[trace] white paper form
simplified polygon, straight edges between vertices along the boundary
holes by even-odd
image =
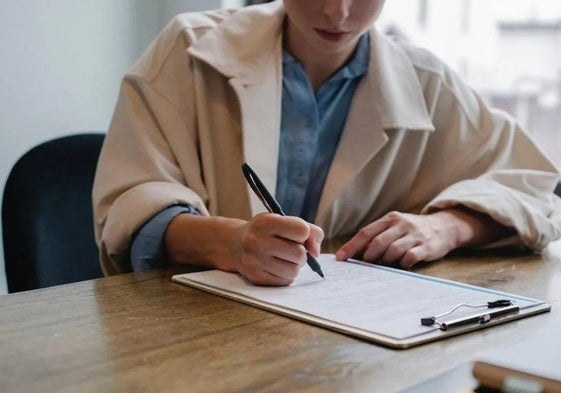
[[[339,325],[339,331],[341,326],[376,333],[399,341],[409,339],[439,330],[437,326],[428,327],[421,325],[420,319],[444,313],[461,303],[481,304],[500,299],[509,299],[522,310],[544,304],[542,301],[440,279],[391,268],[358,262],[337,262],[332,254],[323,254],[318,258],[325,276],[324,280],[306,266],[302,268],[299,275],[293,284],[287,287],[268,287],[256,286],[237,274],[215,270],[174,276],[174,280],[190,285],[196,283],[198,287],[242,301],[278,311],[288,314],[298,313],[300,317],[308,315],[311,321],[318,319]],[[480,312],[486,309],[461,308],[452,314],[451,319]]]

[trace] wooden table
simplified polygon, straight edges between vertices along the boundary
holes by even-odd
[[[552,312],[405,350],[392,350],[173,283],[170,276],[188,269],[167,269],[117,276],[4,296],[0,296],[0,392],[127,392],[231,392],[385,392],[402,390],[470,360],[491,346],[508,344],[539,328],[561,319],[561,242],[549,246],[543,255],[525,254],[477,254],[449,256],[444,260],[416,268],[417,272],[547,300],[552,306]],[[457,392],[470,381],[459,379]]]

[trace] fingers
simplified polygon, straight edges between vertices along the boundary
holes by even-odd
[[[396,257],[400,257],[406,250],[402,249],[410,243],[412,239],[402,238],[405,234],[400,227],[391,227],[382,232],[372,239],[364,253],[363,259],[370,262],[375,261],[381,258],[385,260],[386,259],[383,257],[392,256],[394,257],[386,262],[395,261]]]
[[[287,216],[281,216],[274,214],[269,214],[265,213],[254,217],[254,229],[262,235],[265,234],[282,240],[289,243],[303,244],[306,250],[315,256],[319,256],[321,249],[321,243],[324,238],[324,233],[321,228],[302,219],[297,217]],[[276,255],[282,259],[292,260],[290,258],[286,258],[281,255]],[[268,247],[275,247],[275,245],[271,245]]]
[[[407,252],[408,251],[418,245],[418,240],[411,236],[404,236],[393,228],[395,230],[391,232],[396,232],[394,237],[393,235],[389,230],[380,235],[380,239],[383,236],[387,239],[379,240],[379,244],[375,246],[373,241],[364,256],[365,259],[369,261],[374,261],[380,259],[382,263],[389,264],[393,263],[402,259]]]
[[[248,222],[241,240],[241,254],[238,271],[253,283],[261,285],[288,285],[293,282],[302,266],[307,262],[307,251],[317,256],[320,252],[320,245],[325,233],[320,228],[297,217],[287,217],[274,214],[265,213],[256,216]]]
[[[364,261],[388,265],[398,262],[403,268],[409,268],[421,261],[427,256],[426,245],[419,245],[419,240],[412,236],[405,235],[396,228],[390,228],[371,240],[367,245],[363,253],[359,258]]]
[[[256,261],[259,268],[248,270],[244,276],[254,284],[268,286],[283,286],[290,285],[298,275],[301,265],[286,261],[277,259],[274,257],[268,260],[262,260]]]
[[[383,264],[392,264],[398,262],[403,268],[409,268],[421,261],[430,261],[438,259],[444,256],[453,249],[450,239],[450,231],[442,230],[441,224],[435,225],[436,221],[428,216],[391,212],[380,219],[365,227],[337,251],[336,256],[337,260],[343,260],[355,256],[365,261]]]
[[[270,252],[270,255],[280,261],[285,261],[300,266],[304,265],[307,257],[306,255],[307,251],[304,245],[299,243],[276,237],[272,237],[267,243],[267,246]]]
[[[253,229],[269,236],[275,236],[283,239],[290,240],[296,243],[302,244],[307,240],[310,235],[312,230],[311,225],[299,217],[287,216],[282,216],[275,214],[267,213],[263,213],[255,216],[251,221]]]
[[[404,268],[408,269],[412,267],[417,263],[423,261],[428,261],[438,259],[437,257],[433,258],[429,258],[429,254],[426,246],[418,246],[410,249],[405,252],[400,261],[400,265]]]
[[[310,234],[304,245],[308,252],[317,258],[321,252],[321,244],[324,238],[324,234],[323,230],[319,227],[313,224],[308,224],[310,227]]]
[[[387,228],[388,224],[380,219],[363,228],[352,238],[337,250],[336,255],[336,260],[342,261],[357,255],[362,254],[367,250],[372,240]]]

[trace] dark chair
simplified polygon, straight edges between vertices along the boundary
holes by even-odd
[[[6,276],[9,293],[102,277],[97,248],[94,237],[91,193],[98,157],[104,137],[103,133],[84,133],[59,138],[45,142],[33,148],[22,156],[12,168],[5,186],[2,207],[2,219]]]

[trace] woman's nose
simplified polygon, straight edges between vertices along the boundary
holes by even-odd
[[[351,1],[347,0],[325,0],[323,10],[324,14],[329,17],[331,21],[336,22],[341,22],[345,20],[349,15],[349,10]]]

